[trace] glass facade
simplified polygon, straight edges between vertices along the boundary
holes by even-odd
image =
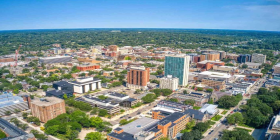
[[[176,57],[166,56],[165,59],[165,63],[164,70],[165,76],[170,75],[172,75],[172,77],[176,77],[179,78],[179,85],[181,85],[186,84],[183,81],[186,76],[186,69],[185,64],[186,64],[185,60],[186,61],[185,57]]]

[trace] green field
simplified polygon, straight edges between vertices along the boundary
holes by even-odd
[[[211,120],[216,121],[220,120],[222,117],[221,115],[215,115],[215,116],[211,118]]]

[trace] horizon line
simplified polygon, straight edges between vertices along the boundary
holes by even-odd
[[[84,30],[89,29],[171,29],[188,30],[223,30],[240,31],[248,31],[265,32],[280,32],[280,31],[268,30],[254,30],[238,29],[222,29],[200,28],[166,28],[168,27],[164,28],[155,28],[151,27],[145,28],[138,27],[140,28],[135,27],[131,28],[105,28],[107,27],[102,28],[96,27],[98,28],[53,28],[37,29],[12,29],[4,30],[0,30],[0,32],[17,31],[28,31],[45,30],[73,30],[86,29]]]

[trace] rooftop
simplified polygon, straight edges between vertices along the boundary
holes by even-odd
[[[39,59],[50,59],[63,58],[71,58],[71,56],[55,56],[53,57],[42,57]]]
[[[34,98],[31,102],[31,103],[36,105],[39,106],[47,106],[59,103],[64,102],[64,100],[54,97],[45,97],[43,98]]]
[[[157,120],[145,117],[141,117],[143,118],[140,118],[128,124],[121,127],[119,128],[121,128],[125,131],[123,132],[126,132],[133,135],[153,125],[158,124],[156,123],[160,120]]]

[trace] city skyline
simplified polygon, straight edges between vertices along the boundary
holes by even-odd
[[[218,0],[214,2],[209,0],[197,1],[150,1],[145,0],[139,1],[130,1],[126,0],[116,1],[109,0],[105,1],[91,1],[87,0],[77,1],[43,1],[25,0],[21,1],[7,0],[2,0],[0,3],[0,30],[13,30],[36,29],[61,29],[84,28],[171,28],[194,29],[225,29],[248,30],[280,31],[280,13],[279,15],[280,4],[280,0],[257,0],[253,2],[248,0],[244,1],[239,0],[233,1],[224,1]]]

